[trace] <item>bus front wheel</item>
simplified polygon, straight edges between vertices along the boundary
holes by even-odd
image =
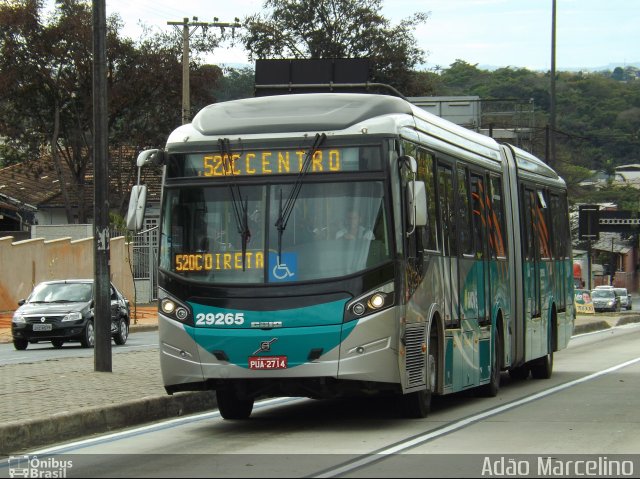
[[[216,395],[219,412],[224,419],[246,419],[250,417],[254,403],[254,399],[241,399],[233,389],[225,389],[216,391]]]

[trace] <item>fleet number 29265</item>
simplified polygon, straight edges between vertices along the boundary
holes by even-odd
[[[237,313],[200,313],[196,315],[196,326],[210,326],[214,325],[223,326],[240,325],[244,324],[245,319],[244,317],[244,313],[241,312]]]

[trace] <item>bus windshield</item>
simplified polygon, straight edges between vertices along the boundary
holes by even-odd
[[[315,183],[307,181],[302,185],[285,230],[279,235],[276,225],[281,211],[281,204],[286,202],[295,184],[238,185],[242,205],[246,204],[247,224],[250,236],[244,254],[242,248],[242,237],[235,212],[239,202],[234,203],[231,190],[228,185],[214,185],[167,187],[165,191],[159,267],[192,280],[216,284],[231,283],[256,284],[319,280],[348,275],[382,264],[390,259],[388,219],[383,200],[383,185],[381,181],[324,182]]]

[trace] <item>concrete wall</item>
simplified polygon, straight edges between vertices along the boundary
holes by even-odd
[[[39,224],[31,226],[31,238],[42,238],[46,240],[51,240],[63,238],[69,238],[72,240],[78,240],[92,237],[94,233],[92,224],[74,224],[72,225],[66,224],[46,225]]]
[[[40,238],[14,242],[12,237],[0,238],[0,311],[9,311],[17,309],[17,301],[27,297],[35,285],[42,281],[49,280],[94,277],[94,245],[93,238],[74,240],[65,238],[48,241]],[[122,236],[110,240],[110,271],[111,281],[133,304],[134,290],[133,279],[129,261],[131,247]]]

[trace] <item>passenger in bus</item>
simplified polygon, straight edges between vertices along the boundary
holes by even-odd
[[[336,234],[336,239],[347,239],[351,240],[360,239],[372,240],[375,239],[373,232],[360,224],[360,216],[356,211],[352,211],[347,215],[345,227],[339,230]]]

